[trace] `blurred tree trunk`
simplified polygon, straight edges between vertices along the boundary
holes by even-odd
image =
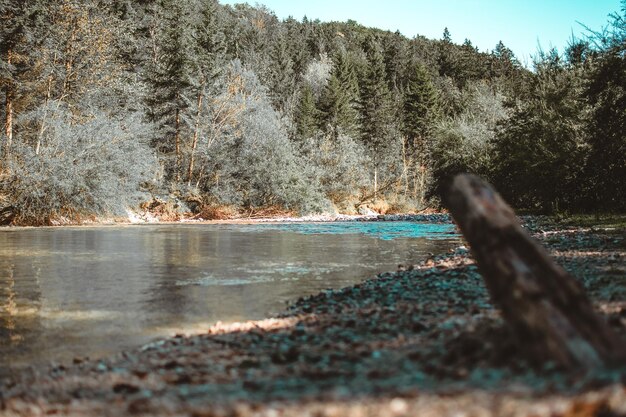
[[[520,342],[527,344],[533,356],[540,360],[552,360],[566,367],[582,367],[586,369],[626,363],[626,345],[593,310],[592,304],[580,284],[568,273],[554,262],[543,248],[524,231],[513,211],[490,186],[477,177],[469,175],[461,175],[456,177],[444,200],[469,244],[495,304],[499,306],[505,319],[513,329]]]

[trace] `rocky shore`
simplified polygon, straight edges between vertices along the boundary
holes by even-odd
[[[478,270],[466,247],[413,264],[410,260],[396,271],[382,274],[353,287],[327,291],[295,301],[280,317],[254,322],[215,325],[202,335],[181,335],[101,360],[75,360],[73,364],[31,370],[15,376],[1,384],[0,416],[85,415],[302,416],[532,416],[626,416],[626,369],[606,369],[587,374],[565,372],[550,364],[540,364],[525,356],[524,342],[514,339],[491,302]],[[626,236],[624,228],[565,227],[543,219],[525,218],[526,227],[549,248],[551,254],[587,288],[596,308],[622,337],[626,337]]]
[[[345,215],[341,214],[333,215],[313,215],[301,217],[275,217],[255,219],[254,221],[262,223],[265,222],[349,222],[353,221],[358,222],[385,221],[407,221],[425,223],[450,223],[451,219],[450,215],[446,213],[430,213],[428,214],[381,214],[359,215]]]

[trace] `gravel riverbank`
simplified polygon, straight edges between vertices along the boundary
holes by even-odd
[[[410,260],[396,271],[382,274],[353,287],[327,291],[295,301],[280,317],[254,322],[215,325],[204,334],[166,339],[103,360],[76,360],[72,363],[20,373],[2,384],[0,415],[140,415],[249,416],[367,416],[371,415],[494,416],[550,415],[571,416],[626,416],[626,369],[599,370],[592,374],[566,373],[548,364],[536,364],[524,355],[524,345],[512,338],[489,298],[478,269],[466,248],[461,247],[447,254],[437,256],[413,265]],[[586,286],[596,307],[616,331],[626,338],[626,238],[624,229],[565,228],[526,217],[527,228],[548,247],[554,257]]]

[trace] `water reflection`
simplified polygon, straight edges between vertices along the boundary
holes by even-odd
[[[39,283],[40,269],[24,263],[18,262],[11,262],[6,259],[0,259],[0,357],[9,359],[16,355],[30,355],[41,330],[41,322],[40,318],[41,308],[41,293]],[[30,278],[22,279],[23,275]]]
[[[0,232],[0,374],[8,372],[10,367],[50,361],[67,361],[77,356],[95,357],[147,342],[155,337],[180,332],[201,330],[216,321],[235,321],[257,319],[282,310],[286,301],[327,288],[349,285],[382,271],[394,269],[399,262],[420,260],[427,252],[442,252],[456,243],[449,226],[429,228],[429,239],[416,238],[418,225],[404,222],[367,224],[365,231],[354,230],[354,224],[241,226],[191,225],[5,230]]]

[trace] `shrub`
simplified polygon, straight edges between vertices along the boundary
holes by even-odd
[[[224,92],[218,104],[221,112],[230,115],[227,128],[221,126],[216,139],[212,140],[205,149],[199,161],[198,170],[203,173],[198,185],[202,192],[211,196],[217,204],[234,205],[249,209],[262,207],[279,206],[304,213],[326,211],[329,206],[328,202],[320,191],[319,185],[312,176],[313,172],[305,160],[299,157],[288,137],[287,132],[279,113],[273,109],[267,97],[266,90],[259,82],[255,74],[245,68],[237,61],[233,61],[224,79]],[[211,126],[207,126],[207,131],[211,131]]]
[[[465,92],[467,105],[464,111],[459,115],[440,122],[435,128],[433,144],[431,148],[433,163],[434,184],[437,194],[441,193],[450,179],[459,173],[468,172],[483,176],[490,177],[494,158],[494,141],[498,124],[508,117],[508,113],[503,103],[504,97],[484,84],[470,85]]]
[[[340,134],[335,141],[331,135],[320,135],[310,139],[303,145],[302,152],[314,168],[316,179],[320,183],[322,192],[336,204],[355,196],[369,186],[368,173],[367,169],[370,162],[366,150],[363,145],[349,136]]]
[[[124,120],[113,119],[101,111],[92,111],[89,115],[79,118],[74,116],[69,109],[58,103],[51,103],[46,112],[36,112],[28,122],[40,124],[45,123],[38,150],[28,139],[17,140],[11,154],[8,172],[0,184],[1,189],[8,197],[7,203],[12,206],[15,216],[14,222],[32,224],[48,224],[55,219],[63,217],[78,221],[81,217],[96,215],[123,215],[126,208],[137,205],[144,195],[141,191],[143,185],[153,180],[157,164],[153,153],[145,143],[148,131],[137,114],[127,114]]]

